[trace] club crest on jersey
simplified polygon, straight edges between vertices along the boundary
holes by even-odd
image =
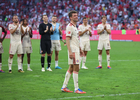
[[[79,62],[79,60],[76,60],[76,62]]]

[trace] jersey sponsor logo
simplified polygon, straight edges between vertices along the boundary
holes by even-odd
[[[77,64],[79,61],[80,60],[76,60]]]

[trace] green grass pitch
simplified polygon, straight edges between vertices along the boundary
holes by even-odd
[[[4,54],[2,56],[2,68],[6,73],[0,73],[0,100],[58,100],[62,99],[73,100],[77,99],[84,100],[139,100],[140,98],[140,42],[111,42],[111,49],[110,53],[111,57],[111,65],[112,69],[107,69],[106,54],[105,49],[102,56],[103,60],[102,64],[103,68],[101,69],[95,69],[98,65],[98,54],[97,47],[98,41],[91,41],[91,50],[92,51],[88,52],[87,58],[86,65],[89,69],[88,70],[80,69],[79,74],[79,88],[87,92],[86,94],[64,93],[60,90],[62,86],[64,80],[65,74],[68,68],[67,57],[67,47],[61,42],[62,49],[59,54],[59,65],[63,69],[55,69],[54,59],[54,55],[53,53],[51,67],[53,71],[51,72],[46,71],[41,73],[41,67],[40,60],[41,56],[39,53],[39,48],[40,40],[32,40],[33,52],[31,55],[31,67],[34,71],[32,72],[27,71],[27,60],[25,54],[24,61],[24,73],[20,73],[16,70],[18,69],[17,64],[17,55],[14,56],[12,68],[12,74],[8,74],[8,66],[9,48],[10,40],[6,38],[3,43],[4,50]],[[74,85],[72,75],[71,77],[68,86],[70,90],[74,90]],[[45,67],[47,67],[47,56],[45,59]]]

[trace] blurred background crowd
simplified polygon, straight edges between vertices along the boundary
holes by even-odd
[[[85,15],[88,19],[90,26],[91,24],[92,30],[96,30],[98,24],[101,23],[101,17],[102,15],[106,15],[107,17],[107,23],[111,24],[111,29],[114,30],[123,30],[121,29],[132,30],[139,29],[140,23],[140,0],[1,0],[0,3],[0,24],[7,28],[8,24],[11,23],[12,23],[12,16],[14,15],[18,15],[20,20],[24,18],[28,19],[29,24],[33,29],[34,30],[38,30],[39,25],[42,21],[41,17],[42,17],[43,14],[47,14],[49,18],[49,22],[51,22],[51,19],[52,15],[56,15],[58,18],[58,22],[61,23],[63,31],[64,29],[65,31],[66,26],[69,22],[68,13],[70,10],[74,10],[78,11],[78,15],[79,19],[78,25],[82,23],[82,19]]]

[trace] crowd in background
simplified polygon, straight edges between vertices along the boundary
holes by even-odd
[[[101,21],[101,17],[102,15],[106,15],[107,17],[107,23],[111,24],[111,29],[114,30],[122,30],[120,29],[133,30],[138,29],[140,25],[140,0],[16,0],[13,2],[12,3],[13,0],[1,0],[0,3],[0,24],[7,28],[8,24],[12,22],[12,16],[14,15],[18,15],[20,20],[21,19],[25,18],[28,19],[29,24],[33,29],[34,30],[38,30],[39,25],[42,21],[42,19],[41,19],[43,14],[47,14],[49,18],[49,22],[51,22],[51,19],[52,15],[56,15],[58,18],[58,22],[61,23],[63,31],[64,29],[65,31],[66,26],[69,22],[68,13],[70,10],[74,10],[78,11],[78,15],[79,19],[78,25],[82,23],[82,18],[85,16],[89,19],[88,22],[91,25],[92,29],[92,30],[96,30],[97,26]]]

